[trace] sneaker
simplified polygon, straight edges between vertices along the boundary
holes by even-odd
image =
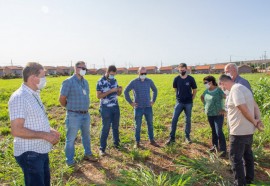
[[[224,151],[222,151],[220,155],[221,158],[226,158],[226,152]]]
[[[173,145],[171,144],[175,143],[175,141],[170,139],[165,143],[167,145],[165,146]]]
[[[137,148],[141,148],[140,142],[136,142],[134,145],[135,150]]]
[[[151,140],[150,143],[151,145],[157,147],[161,147],[153,140]]]
[[[185,138],[185,142],[188,144],[191,144],[192,142],[190,138]]]
[[[97,158],[92,155],[86,155],[82,158],[85,160],[93,162],[97,162],[99,160]]]
[[[211,152],[215,152],[217,149],[215,145],[213,146],[208,150]]]
[[[101,150],[99,152],[100,157],[101,156],[105,156],[106,155],[105,151]]]

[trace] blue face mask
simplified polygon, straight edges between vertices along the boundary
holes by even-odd
[[[108,78],[112,80],[113,78],[114,80],[114,75],[109,75],[109,77]]]

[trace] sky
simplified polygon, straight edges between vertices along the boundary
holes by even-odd
[[[36,61],[43,65],[58,66],[62,65],[67,66],[74,65],[76,61],[82,60],[86,62],[88,68],[99,68],[113,64],[117,67],[144,66],[166,66],[178,64],[183,62],[189,65],[198,65],[219,63],[231,61],[239,61],[268,58],[270,54],[270,10],[270,0],[264,0],[142,0],[22,0],[0,0],[0,66],[13,64],[23,66],[30,61]]]

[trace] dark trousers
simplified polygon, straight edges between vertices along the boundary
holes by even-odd
[[[112,129],[114,144],[115,146],[119,146],[120,139],[119,138],[119,131],[120,113],[119,106],[108,107],[104,106],[100,108],[100,112],[102,117],[102,128],[100,138],[100,150],[105,151],[105,150],[107,146],[107,139],[109,134],[110,128],[112,125]]]
[[[234,175],[234,179],[235,179],[234,183],[238,186],[242,186],[251,183],[252,180],[253,182],[254,176],[254,161],[252,149],[253,137],[253,135],[241,135],[243,136],[230,135],[230,158]]]
[[[48,153],[44,154],[42,154],[30,151],[28,151],[19,156],[16,156],[15,159],[22,169],[24,174],[25,185],[28,186],[50,186],[50,177],[49,160]]]
[[[213,146],[219,147],[220,151],[227,153],[226,152],[226,140],[223,131],[223,125],[224,117],[223,115],[219,115],[217,116],[208,116],[208,120],[212,130],[212,142]]]

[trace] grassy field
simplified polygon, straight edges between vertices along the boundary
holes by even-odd
[[[142,129],[142,142],[143,148],[139,150],[133,148],[134,141],[133,110],[124,98],[122,94],[119,98],[119,103],[121,110],[120,128],[121,150],[117,151],[113,147],[111,133],[108,140],[108,151],[109,155],[101,158],[98,163],[93,163],[82,160],[83,154],[83,149],[80,137],[77,138],[76,145],[76,159],[79,163],[78,167],[74,168],[70,168],[65,165],[64,145],[65,143],[65,111],[58,102],[59,92],[62,81],[68,77],[47,78],[47,85],[41,94],[42,101],[46,107],[51,126],[57,129],[61,134],[61,140],[50,153],[52,184],[57,185],[157,185],[231,185],[233,175],[232,175],[228,158],[224,159],[220,158],[218,153],[209,153],[208,150],[211,145],[211,133],[210,128],[203,110],[203,105],[200,100],[200,96],[204,90],[202,80],[205,75],[194,75],[198,86],[198,92],[194,103],[192,117],[192,128],[191,137],[194,142],[190,145],[184,144],[184,137],[183,124],[184,118],[182,113],[179,121],[176,136],[177,142],[173,146],[165,147],[164,145],[169,136],[170,126],[175,100],[175,95],[172,86],[172,82],[176,74],[172,75],[149,75],[148,77],[152,79],[158,88],[158,97],[154,107],[154,132],[156,140],[161,146],[161,148],[149,146],[147,138],[147,129],[144,121]],[[252,86],[256,100],[261,108],[263,121],[265,125],[265,131],[261,133],[256,132],[254,136],[254,143],[253,147],[255,158],[255,185],[270,185],[270,128],[269,124],[270,112],[270,78],[261,74],[242,75],[249,80]],[[23,175],[13,156],[13,138],[10,134],[10,124],[7,105],[10,96],[22,83],[22,79],[15,79],[11,80],[0,80],[0,181],[0,185],[23,185]],[[96,97],[96,83],[100,76],[87,75],[86,78],[90,85],[90,95],[91,103],[90,107],[91,121],[91,143],[93,152],[98,156],[99,142],[99,137],[101,126],[101,118],[99,112],[99,101]],[[119,85],[125,87],[137,75],[116,75]],[[228,143],[228,131],[226,123],[224,129],[225,135]]]

